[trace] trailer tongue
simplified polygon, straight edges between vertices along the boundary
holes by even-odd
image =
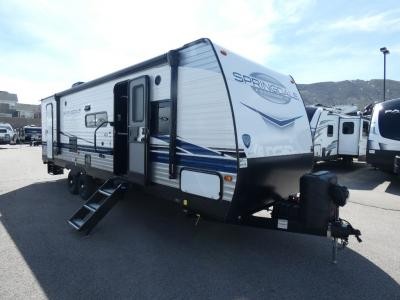
[[[349,193],[347,188],[338,184],[336,175],[330,172],[324,171],[303,175],[300,180],[300,195],[296,195],[292,196],[287,199],[280,199],[270,204],[266,205],[264,209],[272,210],[271,217],[269,218],[257,216],[253,214],[239,217],[239,224],[284,231],[322,236],[326,236],[333,239],[332,263],[336,263],[338,240],[340,240],[343,248],[347,245],[349,236],[354,235],[359,242],[361,242],[361,232],[352,227],[350,223],[344,220],[339,218],[339,207],[346,205]]]

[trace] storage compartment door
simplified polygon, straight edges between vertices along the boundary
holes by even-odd
[[[181,191],[191,194],[200,196],[211,199],[218,200],[221,198],[222,193],[221,189],[222,185],[221,179],[219,175],[215,173],[207,173],[199,171],[189,170],[184,169],[181,173]]]

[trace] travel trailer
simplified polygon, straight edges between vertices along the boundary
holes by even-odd
[[[36,126],[32,125],[27,125],[29,126],[24,126],[22,131],[21,134],[21,141],[26,142],[24,143],[36,144],[40,143],[42,139],[41,137],[42,135],[42,131],[41,127]]]
[[[156,193],[176,202],[185,210],[210,219],[238,224],[342,238],[346,241],[349,235],[359,236],[359,232],[338,218],[338,207],[345,204],[348,193],[346,189],[338,185],[336,176],[326,172],[302,175],[310,171],[313,159],[311,133],[304,105],[293,78],[270,70],[237,55],[203,38],[149,60],[94,80],[80,84],[42,100],[43,160],[51,174],[58,174],[69,168],[68,187],[72,193],[79,193],[87,201],[68,221],[75,230],[89,232],[116,202],[121,192],[131,184],[143,186],[145,191]],[[266,209],[273,210],[269,218],[257,217],[252,214]],[[95,179],[104,183],[95,191]]]
[[[389,172],[398,172],[399,168],[400,144],[400,98],[375,104],[372,111],[371,124],[368,140],[367,162],[373,166]]]
[[[314,156],[314,161],[332,160],[341,159],[348,164],[355,158],[365,161],[367,144],[369,124],[369,120],[358,114],[352,110],[345,109],[345,107],[308,106],[306,109],[310,123],[313,138]]]

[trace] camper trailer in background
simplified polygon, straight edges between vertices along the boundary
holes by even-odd
[[[21,131],[20,137],[20,141],[24,143],[30,143],[31,145],[40,144],[42,140],[42,128],[37,126],[31,125],[27,125],[29,126],[24,126]]]
[[[372,111],[371,124],[368,141],[367,162],[373,166],[381,169],[385,171],[393,172],[394,171],[398,173],[400,169],[399,163],[400,149],[400,99],[395,99],[375,104]]]
[[[176,202],[185,210],[211,219],[239,224],[346,239],[351,234],[358,236],[360,232],[338,219],[338,208],[346,203],[347,191],[338,185],[336,176],[326,172],[303,175],[311,169],[313,158],[311,133],[304,105],[293,78],[268,69],[235,54],[204,38],[157,57],[92,81],[80,84],[42,100],[42,118],[43,160],[47,165],[49,174],[61,174],[65,168],[70,170],[67,181],[70,192],[89,200],[69,219],[69,224],[78,231],[90,231],[112,207],[129,184],[141,185],[148,193],[154,192]],[[274,209],[270,218],[257,217],[252,214],[267,209]],[[94,186],[99,179],[104,183],[98,188]],[[298,197],[300,177],[300,193]]]
[[[314,156],[315,161],[342,159],[344,162],[349,163],[355,158],[365,161],[367,144],[369,124],[369,120],[358,113],[356,107],[342,106],[338,107],[308,106],[307,111],[313,138]]]

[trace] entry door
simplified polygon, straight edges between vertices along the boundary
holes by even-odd
[[[129,160],[129,168],[128,177],[134,182],[144,185],[148,183],[148,161],[149,155],[148,150],[148,146],[150,138],[149,135],[149,76],[142,76],[129,82],[129,91],[128,120]]]
[[[338,155],[349,155],[358,156],[359,140],[359,119],[344,118],[340,118],[339,135],[339,144]]]
[[[53,106],[51,103],[46,105],[46,125],[45,130],[46,134],[47,156],[48,159],[53,159]]]
[[[360,159],[364,159],[366,156],[367,145],[369,129],[369,121],[360,119],[362,126],[360,126],[360,130],[359,149],[359,153]]]

